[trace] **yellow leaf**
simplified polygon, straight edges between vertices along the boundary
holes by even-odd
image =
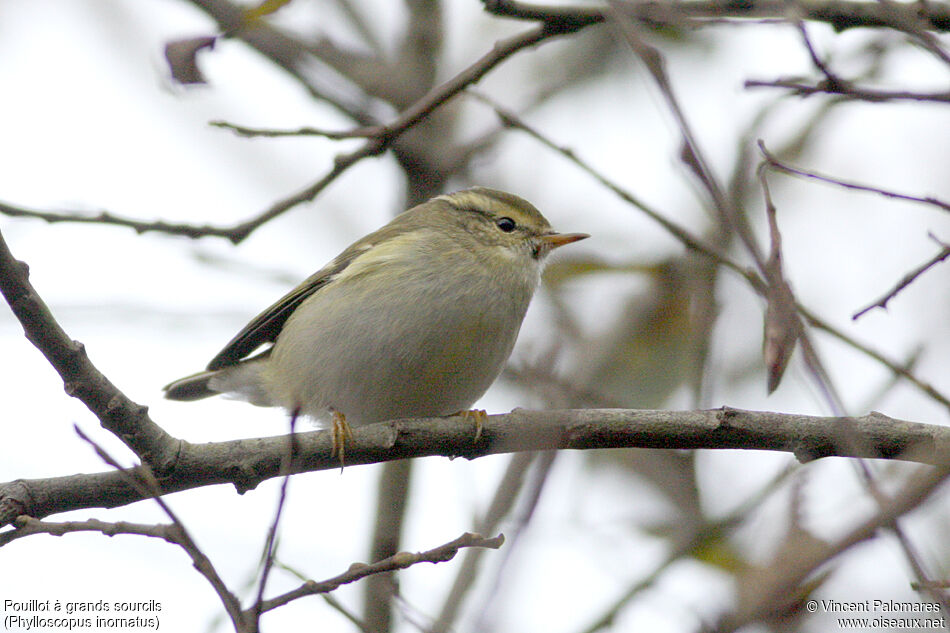
[[[273,13],[291,2],[293,0],[263,0],[258,6],[245,10],[242,17],[242,22],[246,25]]]

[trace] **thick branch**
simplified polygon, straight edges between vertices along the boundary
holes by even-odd
[[[179,443],[150,419],[147,408],[130,400],[101,373],[88,357],[82,344],[70,338],[56,321],[45,303],[29,282],[28,265],[15,259],[0,233],[0,291],[24,329],[25,335],[44,355],[63,380],[66,393],[80,400],[96,415],[103,427],[115,434],[146,463],[159,473],[168,469],[177,456]]]
[[[950,6],[942,3],[895,4],[885,7],[880,3],[848,0],[810,1],[805,0],[791,4],[785,0],[758,0],[754,2],[735,2],[727,0],[672,2],[626,2],[613,4],[631,19],[648,24],[681,26],[688,22],[697,23],[727,19],[787,19],[793,10],[799,19],[830,24],[837,31],[861,27],[907,29],[907,25],[937,31],[950,31]],[[483,0],[487,11],[496,15],[527,20],[540,21],[554,25],[569,25],[579,27],[604,21],[609,12],[608,7],[574,6],[549,6],[512,0]]]
[[[481,439],[475,444],[472,423],[461,417],[392,421],[356,428],[346,448],[347,467],[413,457],[434,456],[477,458],[485,455],[553,449],[633,448],[774,450],[794,453],[801,461],[830,456],[884,458],[940,465],[950,464],[950,427],[902,421],[875,412],[859,418],[820,417],[727,409],[684,411],[597,409],[545,411],[516,410],[507,414],[487,416]],[[183,441],[176,468],[157,479],[165,494],[214,484],[231,483],[242,493],[281,473],[281,462],[286,454],[288,437],[278,436],[195,445]],[[76,509],[123,506],[146,498],[131,486],[124,473],[110,472],[18,481],[0,485],[0,509],[6,504],[36,518]],[[332,455],[332,439],[329,431],[313,431],[294,435],[299,450],[290,469],[296,473],[339,468],[339,460]],[[0,514],[0,525],[10,524],[16,515]]]

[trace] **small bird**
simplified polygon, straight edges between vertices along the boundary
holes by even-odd
[[[479,186],[434,198],[398,215],[385,226],[355,242],[325,266],[251,321],[208,363],[207,370],[172,382],[164,388],[167,399],[189,401],[226,393],[256,405],[283,407],[292,414],[334,423],[334,449],[341,453],[350,427],[392,419],[445,416],[467,412],[497,378],[511,352],[531,298],[539,283],[544,259],[555,248],[590,237],[582,233],[556,233],[535,206],[512,194]]]

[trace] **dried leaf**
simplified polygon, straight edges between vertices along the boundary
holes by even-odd
[[[788,300],[792,294],[782,279],[778,287],[770,284],[767,294],[767,306],[764,324],[764,332],[763,355],[767,370],[767,388],[769,395],[776,389],[780,382],[800,335],[801,327],[793,301]]]
[[[781,236],[776,219],[776,209],[772,201],[768,187],[763,174],[762,181],[765,196],[770,238],[770,255],[764,266],[764,273],[768,284],[766,294],[767,306],[764,324],[763,353],[767,371],[767,388],[769,395],[775,390],[780,382],[796,344],[802,332],[802,326],[793,293],[784,275],[782,260]]]
[[[207,83],[197,64],[197,53],[204,48],[213,48],[216,42],[217,36],[200,36],[167,42],[164,53],[174,80],[184,85],[203,84]]]

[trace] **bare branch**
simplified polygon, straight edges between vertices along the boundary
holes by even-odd
[[[21,515],[14,520],[13,525],[17,529],[0,533],[0,546],[5,545],[13,540],[40,533],[58,536],[76,532],[98,532],[110,537],[121,534],[130,535],[135,535],[159,538],[171,543],[178,544],[179,534],[174,524],[142,524],[126,522],[106,522],[95,519],[90,519],[83,521],[53,522],[45,522],[26,515]]]
[[[794,299],[787,284],[781,276],[781,257],[779,253],[778,229],[775,219],[775,209],[769,191],[766,174],[770,162],[766,159],[761,162],[758,170],[766,201],[766,207],[773,244],[772,251],[766,270],[766,274],[770,284],[769,311],[774,312],[777,308],[794,314],[794,325],[787,325],[787,330],[801,332],[801,322],[794,306]],[[819,383],[826,391],[826,396],[835,411],[840,412],[845,411],[842,402],[807,336],[802,336],[802,346],[808,368],[819,378]],[[927,579],[915,549],[899,523],[895,521],[890,527],[895,534],[916,577],[922,581]],[[866,487],[878,504],[883,509],[887,501],[867,463],[861,459],[857,459],[856,466]],[[828,77],[828,81],[835,82],[840,80],[824,65],[813,48],[803,24],[799,23],[799,29],[815,65]],[[793,522],[791,536],[798,535],[807,543],[811,542],[810,535],[806,534],[797,522]],[[779,306],[772,307],[776,287],[784,289],[777,297]],[[768,346],[769,321],[767,316],[766,327],[766,345]],[[758,141],[759,149],[765,154],[764,142]],[[773,319],[781,326],[783,319],[780,315]],[[850,424],[846,422],[842,425],[846,432],[850,428]],[[861,441],[855,437],[852,441]]]
[[[498,65],[519,51],[538,44],[550,38],[568,33],[581,27],[556,29],[540,26],[497,42],[490,51],[453,77],[430,91],[388,125],[363,127],[347,132],[324,132],[320,135],[338,138],[360,137],[368,139],[362,146],[348,153],[337,156],[332,167],[324,176],[298,192],[276,202],[255,217],[231,227],[221,227],[171,224],[163,222],[140,222],[107,213],[92,218],[76,214],[62,214],[33,211],[7,205],[0,205],[0,212],[43,219],[50,222],[75,222],[111,224],[130,227],[139,232],[153,231],[193,237],[213,236],[224,237],[235,243],[241,242],[262,225],[301,203],[311,201],[348,169],[365,158],[380,154],[387,149],[404,133],[466,88],[476,83]],[[239,126],[225,125],[238,131],[248,130]],[[270,135],[280,135],[275,130]]]
[[[476,95],[480,99],[492,105],[505,125],[522,131],[572,162],[622,199],[642,211],[690,249],[707,257],[743,277],[754,291],[763,296],[766,292],[766,284],[756,272],[738,264],[717,249],[705,243],[618,184],[609,179],[588,163],[581,159],[572,149],[559,146],[535,128],[528,125],[510,111],[496,105],[487,97]],[[799,303],[796,307],[809,323],[884,365],[893,373],[904,378],[925,394],[950,409],[950,398],[938,391],[933,385],[917,376],[901,362],[893,360],[865,345],[826,321]]]
[[[197,225],[173,223],[162,221],[144,221],[118,215],[103,210],[94,215],[78,211],[43,211],[0,202],[0,213],[13,217],[22,217],[40,219],[52,224],[64,222],[86,224],[104,224],[130,228],[139,234],[150,232],[158,232],[192,238],[209,236],[222,237],[233,240],[233,229],[208,225]]]
[[[351,130],[337,131],[308,127],[302,127],[294,129],[278,129],[256,128],[239,125],[224,121],[215,120],[208,123],[213,126],[232,131],[239,136],[250,138],[260,137],[271,138],[309,136],[316,136],[336,140],[341,140],[357,138],[363,139],[379,136],[382,132],[381,126],[367,126],[355,128]]]
[[[768,450],[790,452],[802,461],[831,456],[882,458],[938,465],[950,463],[950,427],[903,421],[876,412],[857,418],[821,417],[722,408],[686,411],[595,409],[536,411],[518,409],[506,414],[487,416],[480,442],[474,444],[471,422],[461,417],[390,421],[356,428],[347,446],[348,467],[414,457],[433,456],[476,458],[493,454],[554,449],[636,448]],[[175,469],[157,478],[163,495],[213,484],[232,483],[241,492],[255,487],[262,481],[279,476],[288,438],[276,436],[196,445],[185,442]],[[117,507],[150,497],[133,487],[122,473],[109,472],[0,483],[0,506],[17,510],[16,514],[0,517],[6,526],[20,513],[39,518],[66,511],[94,507]],[[296,434],[299,452],[292,465],[295,473],[339,468],[339,460],[332,455],[332,439],[330,431],[313,431]]]
[[[259,620],[262,610],[263,598],[269,576],[275,564],[276,552],[277,532],[285,505],[287,497],[287,491],[292,471],[292,463],[298,449],[296,438],[297,413],[290,418],[290,431],[287,437],[288,440],[280,470],[283,476],[278,497],[278,501],[272,522],[266,536],[261,576],[258,586],[256,600],[247,612],[255,624],[255,627],[259,627]]]
[[[270,25],[266,20],[255,20],[249,25],[247,21],[245,7],[226,0],[191,0],[194,5],[205,12],[216,21],[220,31],[226,36],[238,39],[281,68],[315,98],[329,104],[350,118],[367,126],[375,122],[365,109],[362,98],[354,99],[349,96],[320,87],[312,79],[312,65],[315,58],[311,49],[307,44],[285,31]]]
[[[950,102],[950,92],[934,92],[928,93],[916,91],[890,91],[856,86],[847,82],[832,82],[826,80],[813,85],[804,83],[795,79],[779,79],[774,81],[760,80],[748,80],[743,84],[747,88],[765,87],[789,89],[797,96],[807,96],[815,94],[827,94],[840,95],[848,98],[875,103],[906,100],[925,102],[934,102],[943,103]]]
[[[691,234],[688,230],[671,220],[634,194],[607,178],[593,166],[584,160],[572,149],[558,145],[543,133],[523,120],[515,113],[499,104],[486,95],[471,90],[467,93],[490,106],[505,126],[514,129],[520,130],[543,145],[561,155],[625,201],[639,209],[650,218],[659,224],[687,248],[702,254],[739,272],[744,272],[744,269],[729,261],[728,257]]]
[[[731,228],[742,241],[753,256],[761,271],[764,275],[764,266],[762,256],[748,228],[742,220],[738,212],[729,201],[713,172],[710,164],[697,140],[675,93],[666,68],[666,61],[660,51],[646,42],[638,31],[638,25],[618,9],[625,5],[617,0],[613,0],[611,7],[616,8],[617,21],[626,42],[638,57],[653,79],[678,127],[682,137],[681,158],[686,165],[696,176],[709,195],[710,199],[724,226]]]
[[[760,149],[768,165],[777,171],[797,176],[816,180],[848,189],[876,193],[888,198],[931,205],[945,211],[950,211],[950,204],[933,197],[914,196],[895,192],[872,186],[847,181],[790,166],[780,161],[765,148],[764,144],[760,143]],[[939,243],[942,249],[925,263],[906,274],[894,288],[875,302],[855,313],[852,317],[853,321],[876,307],[885,308],[889,301],[926,271],[938,263],[950,257],[950,245],[944,244],[931,234],[931,238]]]
[[[251,609],[242,613],[236,598],[225,588],[216,575],[213,584],[220,595],[222,589],[229,597],[224,606],[233,606],[229,611],[238,630],[245,630],[241,617],[246,614],[257,618],[262,613],[279,607],[296,599],[309,595],[329,593],[342,585],[351,583],[373,575],[404,569],[420,563],[428,562],[435,564],[451,560],[462,548],[482,548],[499,549],[504,542],[504,535],[488,538],[477,534],[467,533],[454,540],[432,549],[417,553],[402,552],[369,565],[353,565],[345,572],[333,578],[320,582],[309,580],[297,589],[270,600],[259,599]],[[182,547],[192,558],[200,572],[211,563],[199,551],[196,559],[192,548],[197,549],[177,518],[173,524],[141,524],[125,522],[104,522],[96,519],[66,522],[46,522],[27,516],[19,516],[14,523],[16,530],[0,533],[0,546],[22,537],[43,533],[58,536],[76,532],[95,531],[111,537],[120,534],[136,535],[158,538]]]
[[[898,283],[894,288],[879,299],[853,315],[851,320],[856,320],[864,314],[877,307],[886,309],[888,302],[930,268],[950,257],[950,245],[940,243],[942,247],[940,251],[933,257],[922,265],[907,273]],[[931,234],[932,239],[937,239]]]
[[[82,402],[99,420],[102,426],[120,439],[146,463],[160,473],[171,469],[178,455],[179,441],[168,434],[149,417],[147,408],[130,400],[92,363],[80,342],[71,339],[54,318],[48,307],[29,281],[28,265],[14,258],[0,233],[0,291],[23,327],[26,337],[47,359],[63,380],[66,393]]]
[[[353,131],[339,134],[370,137],[364,145],[350,153],[337,157],[333,169],[321,179],[300,192],[276,203],[257,217],[235,228],[236,241],[242,240],[258,227],[296,205],[313,199],[326,187],[349,168],[364,158],[382,153],[403,133],[460,92],[477,82],[496,66],[520,50],[533,46],[549,38],[571,32],[570,29],[554,31],[541,26],[497,42],[488,53],[449,80],[434,88],[389,124],[375,128],[359,128]]]
[[[945,64],[950,65],[950,56],[943,49],[938,39],[928,31],[927,21],[922,16],[906,12],[901,4],[892,0],[876,0],[891,27],[908,34],[918,41],[924,48],[928,50]]]
[[[509,514],[523,486],[526,473],[537,456],[533,453],[520,453],[513,456],[509,462],[504,475],[496,490],[490,505],[476,524],[476,529],[480,532],[491,532],[497,529],[500,522]],[[427,633],[444,633],[452,629],[455,619],[462,607],[466,596],[477,580],[477,573],[484,549],[474,549],[467,552],[444,602],[439,614],[429,628]],[[510,545],[505,552],[511,553]]]
[[[834,185],[852,190],[869,192],[878,194],[888,198],[931,205],[950,212],[950,204],[930,196],[922,197],[899,193],[868,185],[852,182],[796,167],[791,166],[781,161],[765,148],[764,144],[760,144],[760,149],[769,166],[781,172]]]
[[[808,34],[807,27],[803,21],[797,20],[795,24],[802,39],[813,65],[824,75],[829,82],[836,83],[841,81],[837,76],[825,63],[817,52]]]
[[[330,592],[342,585],[351,583],[372,575],[404,569],[420,563],[427,562],[434,564],[450,560],[463,548],[475,547],[497,549],[504,543],[504,535],[488,538],[478,534],[466,533],[458,538],[441,546],[422,552],[415,553],[403,552],[371,564],[353,565],[345,572],[335,577],[320,582],[308,581],[298,588],[263,603],[262,611],[268,611],[305,596]]]
[[[928,3],[924,5],[910,5],[893,3],[886,8],[872,2],[841,0],[796,2],[793,6],[801,12],[801,18],[810,21],[829,23],[837,32],[852,28],[897,28],[906,31],[906,24],[912,23],[918,28],[950,32],[950,7],[942,3]],[[680,2],[673,4],[662,2],[624,2],[618,4],[627,18],[652,26],[699,24],[727,19],[787,19],[790,6],[785,0],[762,0],[755,2],[734,2],[710,0]],[[607,7],[545,5],[508,0],[483,0],[487,11],[499,16],[560,24],[584,25],[603,22],[608,11]]]
[[[244,621],[239,600],[227,587],[210,560],[192,538],[182,522],[162,497],[162,489],[148,466],[136,468],[124,468],[103,448],[83,432],[78,426],[74,426],[76,432],[85,441],[91,445],[101,459],[114,468],[143,499],[152,498],[172,522],[174,542],[180,546],[191,559],[194,567],[209,583],[219,598],[238,632],[244,631]]]
[[[369,559],[374,560],[388,558],[396,554],[399,550],[404,528],[408,520],[412,474],[414,464],[410,459],[386,463],[380,471],[377,485],[375,509],[373,513],[375,519],[369,541]],[[397,594],[397,588],[392,577],[376,575],[368,579],[363,588],[363,622],[369,630],[383,632],[392,629],[392,606]]]
[[[770,235],[772,239],[772,253],[768,260],[764,258],[742,210],[727,197],[700,145],[674,91],[662,54],[643,40],[637,30],[637,24],[620,17],[619,21],[625,39],[644,64],[653,78],[678,126],[682,137],[682,157],[687,166],[692,170],[708,193],[721,222],[723,231],[734,233],[749,252],[766,283],[760,293],[767,299],[765,360],[768,365],[768,387],[771,392],[776,386],[796,340],[801,341],[805,362],[817,384],[831,402],[834,411],[843,413],[838,396],[816,349],[800,321],[794,296],[782,273],[777,224],[774,219],[774,206],[769,202]],[[614,0],[615,6],[620,6],[618,0]]]
[[[891,372],[906,379],[921,391],[950,410],[950,399],[938,390],[930,383],[917,376],[904,364],[889,358],[883,354],[863,344],[818,316],[802,305],[798,303],[798,310],[812,326],[822,330],[836,338],[854,349],[859,351],[885,365]]]

